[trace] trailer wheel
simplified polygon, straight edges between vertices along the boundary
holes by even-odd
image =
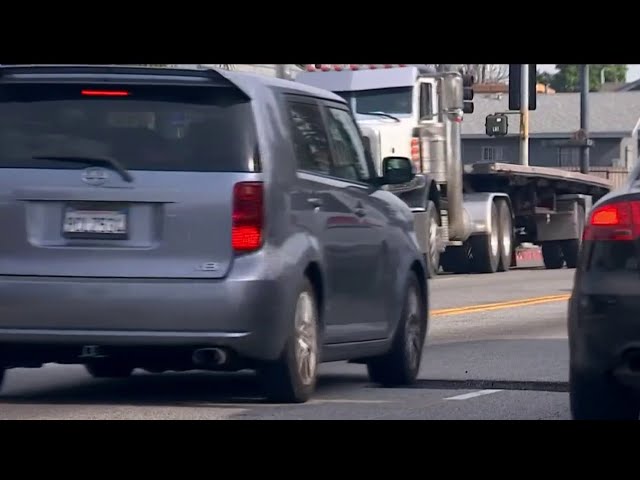
[[[438,230],[440,223],[439,214],[434,202],[429,200],[427,206],[428,238],[427,253],[426,257],[427,263],[427,275],[429,279],[437,276],[439,272],[441,255],[438,234]]]
[[[578,217],[577,221],[578,225],[579,238],[562,241],[561,246],[562,254],[566,263],[567,268],[576,268],[577,266],[581,243],[581,239],[585,221],[585,209],[583,205],[578,203],[576,206]]]
[[[546,269],[559,269],[563,267],[564,261],[561,245],[559,241],[549,241],[547,242],[543,242],[541,250],[542,250],[543,261]]]
[[[469,240],[471,246],[472,266],[474,271],[478,273],[495,273],[498,269],[500,261],[500,232],[498,212],[498,208],[495,202],[491,205],[491,233],[487,235],[472,236]]]
[[[505,272],[509,270],[512,264],[512,259],[514,250],[513,233],[513,224],[511,210],[508,203],[505,200],[501,199],[497,201],[499,224],[500,255],[499,260],[498,271]]]

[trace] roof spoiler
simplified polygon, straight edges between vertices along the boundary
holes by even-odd
[[[199,69],[113,65],[0,65],[0,83],[47,83],[51,82],[82,83],[89,81],[103,83],[112,83],[174,85],[196,84],[214,86],[237,86],[216,69],[208,67]]]

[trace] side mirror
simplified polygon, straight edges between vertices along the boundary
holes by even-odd
[[[382,164],[382,183],[386,185],[402,184],[410,182],[414,177],[413,165],[410,159],[406,157],[384,157]]]

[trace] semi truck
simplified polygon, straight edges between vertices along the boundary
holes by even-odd
[[[365,145],[379,171],[383,157],[400,156],[411,158],[417,174],[411,183],[389,188],[413,210],[417,237],[428,264],[430,278],[442,271],[456,273],[493,273],[508,270],[516,265],[516,249],[523,244],[539,244],[546,269],[572,268],[576,265],[584,223],[592,204],[611,190],[613,186],[608,180],[595,176],[553,168],[498,162],[462,163],[461,130],[464,115],[473,115],[473,79],[456,71],[440,72],[420,65],[310,65],[306,71],[299,73],[295,80],[336,93],[349,102],[359,124]]]

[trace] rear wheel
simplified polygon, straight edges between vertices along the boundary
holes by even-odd
[[[133,372],[134,368],[128,365],[112,361],[102,360],[89,363],[86,364],[85,367],[89,374],[95,378],[124,378],[130,376]]]
[[[543,259],[544,264],[546,269],[559,269],[563,267],[564,261],[562,249],[560,243],[557,241],[549,241],[547,242],[543,242],[541,248]]]
[[[439,224],[440,224],[438,211],[433,201],[428,201],[427,209],[428,235],[427,267],[427,275],[429,279],[437,276],[439,272],[441,255],[438,234]]]
[[[416,275],[412,272],[408,282],[401,319],[395,334],[391,350],[385,355],[367,361],[368,374],[371,381],[386,386],[402,386],[414,384],[419,372],[426,335],[428,318],[419,283]]]
[[[570,373],[570,401],[572,417],[577,420],[638,420],[640,413],[640,403],[631,390],[626,389],[615,382],[613,378],[602,374],[598,375],[594,374],[586,375],[571,368]]]
[[[500,261],[500,229],[498,213],[498,209],[496,203],[492,203],[491,210],[491,232],[487,235],[480,235],[469,238],[469,241],[471,245],[473,270],[478,273],[495,273],[498,269]]]
[[[265,364],[258,370],[268,399],[272,402],[285,403],[303,403],[309,400],[315,389],[317,378],[317,369],[320,357],[319,352],[320,343],[319,336],[319,314],[314,287],[307,278],[300,291],[296,303],[292,331],[279,360]]]
[[[470,263],[470,255],[471,251],[469,242],[467,241],[461,246],[451,246],[446,248],[445,252],[442,254],[440,262],[444,271],[447,272],[459,274],[465,273],[469,273],[471,264]]]
[[[498,270],[503,272],[509,270],[511,266],[514,249],[513,234],[513,224],[511,210],[508,204],[505,200],[502,199],[497,202],[499,223],[499,234],[500,252]]]

